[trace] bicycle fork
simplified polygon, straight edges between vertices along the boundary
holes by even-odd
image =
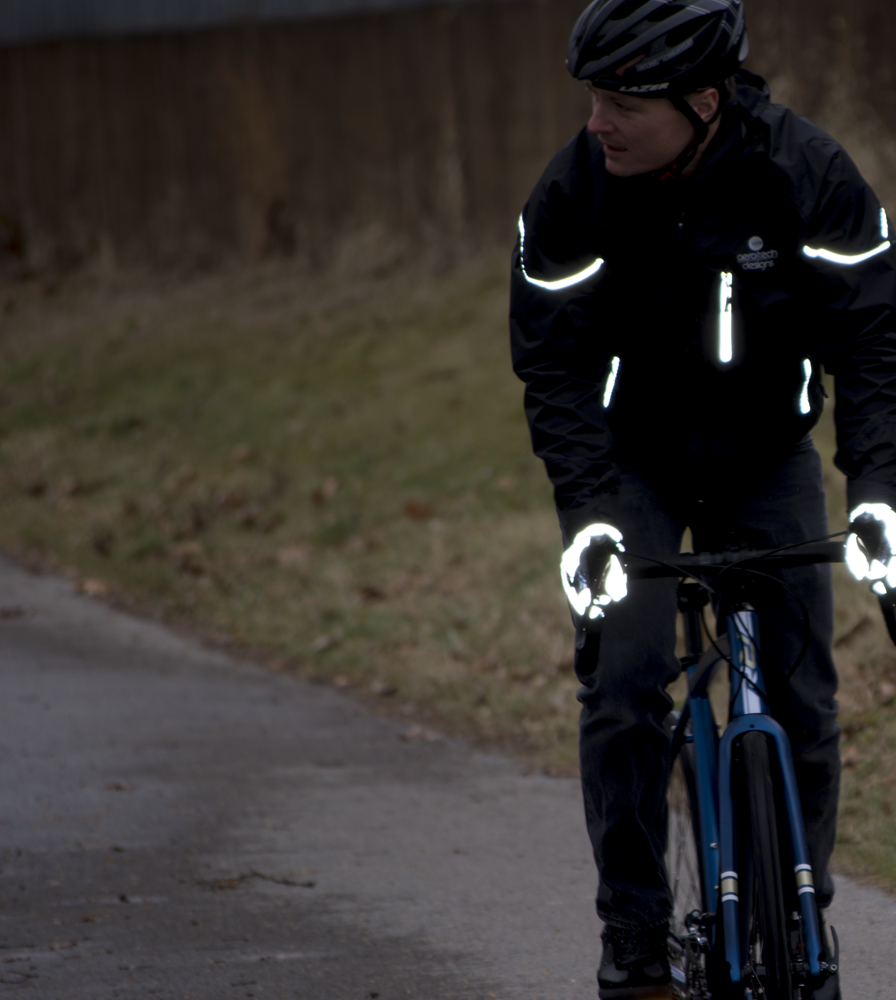
[[[764,691],[757,652],[758,616],[748,604],[729,612],[726,620],[732,667],[730,672],[732,697],[731,719],[719,743],[718,763],[719,785],[719,807],[720,887],[724,950],[732,984],[747,986],[743,981],[745,955],[741,954],[739,882],[735,840],[735,820],[731,778],[734,745],[746,733],[752,731],[764,732],[770,738],[776,750],[782,779],[795,881],[800,907],[809,981],[820,982],[823,972],[819,956],[822,950],[813,876],[806,843],[799,796],[789,741],[782,727],[770,717]]]

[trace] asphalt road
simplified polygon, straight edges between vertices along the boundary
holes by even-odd
[[[3,684],[0,742],[0,991],[43,998],[86,997],[214,998],[299,996],[311,1000],[425,1000],[594,998],[599,928],[593,912],[594,874],[575,781],[526,774],[518,764],[424,733],[413,724],[375,716],[344,695],[227,658],[78,594],[63,580],[35,577],[0,561],[0,668]],[[845,1000],[890,1000],[896,959],[896,901],[841,878],[831,922],[840,930]]]

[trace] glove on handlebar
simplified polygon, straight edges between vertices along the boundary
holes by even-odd
[[[579,532],[561,559],[561,578],[566,595],[576,615],[586,621],[598,622],[604,615],[603,608],[627,595],[627,578],[620,556],[624,551],[621,533],[610,524],[598,523],[587,527]]]
[[[850,533],[847,540],[846,561],[851,574],[858,580],[866,579],[874,582],[873,590],[879,595],[886,594],[887,590],[896,589],[896,512],[885,503],[861,504],[850,515]]]

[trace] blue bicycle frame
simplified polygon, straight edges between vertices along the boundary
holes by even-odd
[[[732,782],[735,746],[750,731],[762,732],[768,739],[784,807],[779,819],[793,864],[793,892],[788,895],[799,900],[800,929],[806,954],[796,958],[796,980],[812,989],[837,969],[836,960],[830,964],[821,958],[823,951],[815,894],[790,743],[782,727],[770,715],[759,655],[759,618],[738,587],[739,603],[728,605],[725,618],[727,651],[716,646],[716,656],[702,653],[701,612],[714,588],[702,583],[680,583],[679,606],[685,617],[688,654],[682,661],[687,671],[689,692],[672,737],[672,759],[684,742],[693,744],[693,813],[704,908],[695,932],[688,920],[693,945],[701,951],[708,949],[714,960],[706,970],[714,979],[727,976],[742,1000],[755,1000],[747,976],[758,971],[750,968],[751,931],[739,887],[737,832],[749,828],[749,819],[739,814]],[[844,543],[831,540],[820,540],[769,550],[729,550],[722,553],[683,553],[674,564],[632,555],[626,566],[632,578],[651,579],[674,577],[705,578],[723,591],[722,572],[738,568],[740,583],[755,564],[783,568],[844,561]],[[730,663],[730,721],[720,737],[708,695],[715,665],[725,659]],[[888,589],[880,602],[891,637],[896,644],[896,589]]]
[[[748,989],[743,977],[747,956],[749,927],[744,926],[741,914],[735,833],[738,824],[732,792],[733,749],[738,740],[750,730],[766,733],[775,747],[781,774],[796,891],[799,899],[809,979],[817,982],[822,974],[819,956],[822,950],[812,871],[807,850],[800,802],[789,741],[782,728],[769,714],[758,650],[758,615],[748,604],[728,613],[726,621],[730,660],[731,707],[729,724],[720,738],[708,696],[713,670],[698,670],[699,649],[693,651],[687,668],[690,691],[679,725],[678,742],[693,742],[701,873],[708,913],[721,913],[724,954],[732,985]],[[683,728],[689,719],[691,732],[685,737]],[[715,938],[715,927],[709,933]]]

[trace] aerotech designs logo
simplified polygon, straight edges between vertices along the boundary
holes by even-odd
[[[738,254],[736,259],[741,268],[748,271],[753,270],[764,271],[774,267],[779,253],[775,250],[764,250],[764,240],[758,236],[753,236],[746,242],[750,252]]]

